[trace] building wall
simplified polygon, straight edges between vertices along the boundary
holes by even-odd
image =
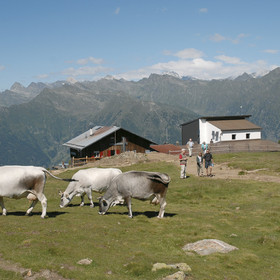
[[[249,130],[251,131],[229,131],[223,132],[221,137],[221,141],[229,141],[240,140],[261,139],[261,131],[255,131]],[[236,139],[233,139],[234,138]]]
[[[199,131],[199,124],[198,120],[195,120],[195,121],[185,124],[182,125],[182,143],[180,144],[184,145],[188,142],[191,137],[193,141],[197,143],[199,143],[199,136],[200,138]]]
[[[204,119],[199,119],[200,138],[200,144],[204,143],[202,142],[209,143],[211,142],[212,139],[213,143],[215,143],[221,141],[221,130],[208,122]]]
[[[200,130],[200,144],[204,142],[209,144],[212,139],[213,143],[224,141],[245,140],[256,139],[261,139],[261,132],[260,130],[256,130],[230,131],[223,131],[223,132],[218,128],[205,120],[206,119],[201,119],[199,120]]]

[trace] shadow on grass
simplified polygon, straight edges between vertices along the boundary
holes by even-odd
[[[81,204],[72,204],[72,203],[66,206],[67,207],[81,207],[80,205]],[[84,206],[81,206],[84,207],[90,207],[90,203],[85,203]],[[97,203],[98,202],[94,203],[94,207],[93,208],[97,207],[100,205]]]
[[[138,212],[136,211],[132,213],[134,217],[142,215],[146,216],[148,218],[153,218],[157,217],[159,212],[157,211],[152,211]],[[124,213],[116,212],[108,212],[104,215],[123,215],[128,216],[128,212],[122,212]],[[165,212],[164,217],[172,217],[178,214],[172,213],[166,213]]]
[[[27,215],[26,216],[26,212],[20,211],[15,211],[13,212],[8,212],[7,215],[12,216],[12,215],[15,216],[24,216],[28,217],[35,216],[41,216],[41,212],[32,212],[31,214]],[[62,212],[54,211],[50,211],[52,212],[47,212],[46,218],[54,218],[60,215],[66,214],[68,212]]]

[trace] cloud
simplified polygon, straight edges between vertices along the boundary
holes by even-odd
[[[273,49],[266,49],[268,50],[263,50],[264,53],[275,54],[279,53],[279,50]]]
[[[100,59],[92,57],[87,57],[89,58],[85,58],[77,60],[77,62],[76,63],[80,65],[85,65],[89,63],[97,64],[101,64],[103,63],[103,59]]]
[[[223,36],[217,33],[213,34],[215,35],[210,36],[210,40],[216,42],[220,42],[226,40],[226,37]]]
[[[203,56],[203,52],[199,50],[192,48],[188,48],[190,49],[185,49],[177,52],[173,54],[175,56],[182,59],[190,59],[199,58]]]
[[[238,76],[245,72],[250,73],[262,74],[268,70],[272,70],[278,66],[274,65],[268,65],[266,61],[261,60],[250,62],[246,62],[237,57],[229,56],[225,54],[216,56],[212,59],[205,59],[206,55],[200,50],[192,48],[187,48],[176,52],[166,51],[163,53],[166,55],[172,56],[173,58],[164,62],[157,63],[129,71],[124,72],[120,69],[115,69],[101,65],[97,65],[91,66],[86,64],[96,60],[89,58],[79,60],[80,66],[67,68],[60,72],[47,75],[41,75],[37,78],[48,78],[51,76],[59,76],[65,79],[70,77],[80,81],[83,80],[97,80],[111,74],[116,79],[137,80],[149,77],[152,73],[159,74],[165,74],[169,72],[175,72],[180,76],[191,76],[198,79],[210,80],[213,79],[221,79]]]
[[[243,63],[240,59],[240,58],[235,57],[231,57],[223,55],[219,55],[221,56],[216,56],[215,58],[224,62],[228,64],[241,65],[246,63],[244,61]]]
[[[198,11],[201,13],[207,13],[208,11],[208,9],[206,8],[202,8]]]
[[[220,34],[216,33],[215,34],[210,36],[210,40],[215,42],[228,41],[229,41],[235,44],[238,44],[242,38],[245,38],[249,36],[249,35],[242,33],[237,35],[237,37],[233,39],[229,37],[226,37]]]
[[[118,15],[120,12],[120,7],[117,7],[115,11],[114,10],[114,14]]]
[[[242,38],[244,38],[248,37],[248,35],[243,33],[239,34],[235,39],[228,39],[231,41],[235,44],[238,44]]]
[[[100,66],[96,67],[91,67],[87,66],[85,67],[81,67],[77,68],[71,67],[62,71],[61,74],[64,75],[73,77],[86,76],[92,76],[103,73],[107,73],[113,71],[113,69],[111,68],[104,67]]]
[[[49,78],[50,75],[48,74],[40,74],[35,77],[35,78],[40,80],[41,79],[45,79]]]
[[[179,59],[166,62],[159,63],[149,66],[141,68],[140,69],[114,75],[115,78],[123,78],[127,80],[138,80],[147,77],[153,73],[158,74],[162,74],[170,72],[175,72],[181,76],[191,76],[200,79],[210,80],[213,79],[224,79],[230,77],[235,77],[240,75],[245,72],[252,73],[263,74],[265,70],[272,70],[278,66],[274,65],[268,65],[265,61],[261,60],[255,61],[251,63],[244,62],[240,58],[223,55],[214,57],[219,61],[203,59],[202,55],[192,58],[191,55],[186,55],[185,49],[176,53]],[[197,50],[193,53],[204,54],[198,50]],[[187,57],[190,59],[185,59]]]

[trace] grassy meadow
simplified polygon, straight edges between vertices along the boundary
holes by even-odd
[[[167,195],[167,205],[164,219],[156,218],[160,207],[151,205],[147,202],[132,200],[133,219],[128,218],[126,205],[111,207],[105,216],[98,215],[97,198],[100,194],[94,194],[95,208],[90,208],[87,198],[85,207],[79,207],[80,197],[75,197],[69,207],[60,209],[58,191],[66,189],[67,183],[48,177],[45,192],[48,199],[47,218],[41,220],[41,206],[39,202],[35,208],[33,215],[29,217],[23,216],[29,204],[26,199],[16,200],[4,199],[8,213],[6,217],[0,215],[0,254],[1,258],[31,269],[37,271],[44,269],[55,271],[66,278],[79,280],[90,279],[159,279],[176,272],[176,270],[160,270],[156,272],[151,271],[153,264],[159,262],[170,264],[183,262],[188,264],[192,270],[188,279],[276,279],[280,279],[280,187],[278,183],[270,183],[255,181],[233,180],[220,180],[213,178],[191,176],[186,180],[179,179],[179,167],[172,164],[163,162],[157,163],[144,163],[122,168],[123,172],[130,170],[140,170],[164,172],[169,174],[172,178]],[[215,254],[204,256],[186,254],[182,249],[185,244],[206,238],[218,239],[240,248],[227,254]],[[228,162],[239,169],[244,161],[256,167],[256,155],[247,153],[215,156],[215,162]],[[265,163],[272,161],[273,165],[266,165],[270,172],[275,174],[279,167],[279,153],[260,153],[265,159]],[[0,279],[22,279],[21,275],[0,269]],[[88,266],[77,264],[78,260],[89,258],[94,261]],[[59,175],[66,178],[71,177],[76,171],[69,170]]]

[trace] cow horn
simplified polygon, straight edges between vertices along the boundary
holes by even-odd
[[[59,196],[62,196],[63,192],[61,191],[59,191]]]

